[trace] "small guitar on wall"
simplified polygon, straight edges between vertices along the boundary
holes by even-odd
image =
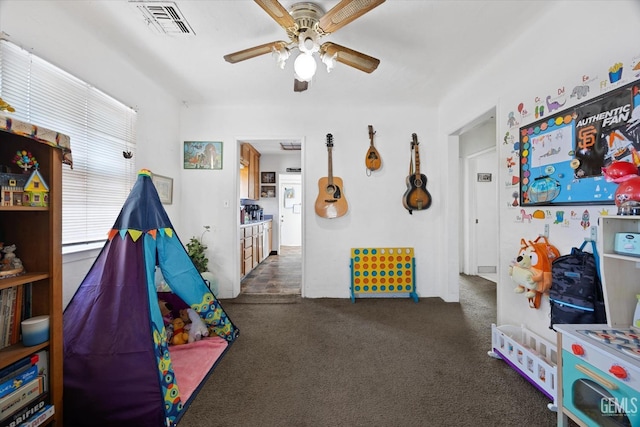
[[[315,204],[315,211],[318,216],[330,219],[339,217],[345,215],[348,209],[347,201],[343,193],[343,183],[341,178],[333,176],[332,165],[332,158],[333,138],[332,134],[327,134],[328,166],[328,176],[319,179],[318,183],[319,191]]]
[[[373,137],[375,133],[373,130],[373,126],[369,124],[368,129],[369,129],[370,147],[367,152],[365,160],[365,163],[369,173],[373,171],[378,170],[381,166],[381,159],[379,154],[377,150],[374,146]]]
[[[413,210],[423,210],[429,208],[431,204],[431,196],[426,187],[427,179],[425,175],[420,172],[420,162],[417,136],[414,132],[412,135],[411,149],[415,151],[415,173],[412,173],[412,167],[410,167],[410,173],[406,179],[407,189],[403,197],[403,205],[409,212],[411,215]]]

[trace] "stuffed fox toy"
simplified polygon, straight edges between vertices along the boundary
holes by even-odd
[[[533,308],[538,308],[541,295],[549,291],[552,280],[551,268],[553,259],[560,256],[559,251],[544,238],[543,241],[539,241],[540,237],[533,242],[521,239],[521,246],[516,259],[509,269],[509,273],[512,279],[517,285],[515,289],[515,293],[524,293]]]

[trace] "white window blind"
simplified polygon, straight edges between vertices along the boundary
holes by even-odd
[[[122,151],[129,151],[135,155],[136,112],[90,85],[8,41],[0,39],[0,97],[15,108],[16,112],[11,114],[16,118],[69,135],[74,164],[72,169],[63,167],[63,246],[84,245],[95,242],[104,241],[133,185],[136,178],[135,163],[133,159],[125,159]]]

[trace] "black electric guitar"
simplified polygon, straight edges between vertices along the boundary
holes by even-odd
[[[372,124],[368,126],[369,131],[370,143],[370,147],[367,152],[366,156],[365,161],[366,166],[369,171],[373,171],[378,170],[381,166],[381,159],[379,154],[373,143],[373,137],[375,133],[373,130]]]
[[[407,185],[407,189],[403,197],[403,205],[409,212],[411,215],[413,210],[423,210],[429,208],[431,204],[431,194],[426,190],[427,179],[425,175],[420,172],[420,162],[417,136],[414,132],[412,135],[411,149],[415,151],[415,173],[410,173],[407,177],[406,181]]]
[[[329,219],[339,217],[345,215],[348,209],[347,201],[343,193],[343,183],[341,178],[333,176],[332,165],[332,155],[333,139],[332,134],[327,134],[328,164],[328,176],[320,178],[318,182],[319,192],[315,204],[315,211],[318,216]]]

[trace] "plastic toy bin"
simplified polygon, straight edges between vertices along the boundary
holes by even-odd
[[[496,326],[492,323],[492,351],[487,352],[491,356],[503,360],[544,394],[553,402],[548,405],[550,410],[556,410],[557,384],[557,350],[555,345],[540,337],[528,329],[523,325],[519,327],[511,325]]]

